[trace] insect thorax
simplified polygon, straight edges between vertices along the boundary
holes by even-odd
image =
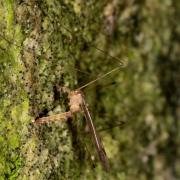
[[[72,90],[69,94],[69,103],[70,111],[73,113],[80,112],[81,110],[81,105],[83,101],[83,99],[81,91],[77,90],[73,91]]]

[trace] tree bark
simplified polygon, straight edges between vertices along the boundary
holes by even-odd
[[[178,45],[177,41],[179,25],[174,21],[178,16],[179,3],[174,1],[121,1],[116,0],[108,1],[82,1],[78,0],[72,1],[37,1],[32,0],[28,1],[6,1],[0,2],[0,127],[0,179],[106,179],[175,179],[180,177],[180,168],[178,140],[180,129],[178,121],[179,113],[179,91],[177,86],[179,69],[174,67],[178,64]],[[125,124],[124,128],[117,128],[106,131],[101,131],[100,135],[108,155],[112,171],[106,175],[99,163],[95,161],[96,167],[92,167],[88,151],[94,154],[92,143],[84,136],[84,121],[82,113],[67,122],[57,122],[38,126],[32,122],[37,118],[68,111],[68,95],[59,90],[63,87],[67,87],[73,90],[77,88],[120,65],[119,63],[128,61],[128,66],[84,89],[87,101],[91,110],[97,129],[102,129],[106,125]],[[175,90],[169,89],[172,84]],[[108,85],[115,82],[113,86]],[[166,59],[166,66],[163,65]],[[169,76],[172,72],[175,75]]]

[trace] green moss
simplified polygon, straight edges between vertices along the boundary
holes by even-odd
[[[14,132],[13,134],[9,134],[8,137],[7,143],[8,143],[10,148],[13,150],[17,148],[18,146],[19,148],[19,138]]]
[[[27,96],[22,87],[22,83],[18,80],[20,76],[19,72],[22,71],[22,66],[20,63],[19,58],[20,48],[11,44],[13,36],[10,36],[13,34],[15,38],[19,41],[21,36],[19,27],[14,27],[14,2],[10,1],[5,1],[1,6],[1,11],[4,7],[4,11],[6,12],[5,21],[1,22],[2,29],[1,34],[0,44],[3,49],[0,53],[2,65],[1,69],[1,75],[2,75],[0,79],[1,83],[1,89],[2,95],[0,99],[1,104],[0,117],[1,137],[0,154],[1,160],[0,177],[7,179],[16,179],[19,173],[20,168],[22,165],[22,156],[19,150],[21,146],[21,138],[23,128],[25,124],[21,124],[21,118],[25,112],[27,116],[22,119],[27,122],[31,118],[27,115],[28,109],[28,101],[26,101]],[[7,37],[3,38],[4,34],[8,34]],[[24,102],[21,102],[23,98]],[[23,136],[26,134],[24,132]]]
[[[7,24],[7,32],[10,32],[8,31],[12,32],[12,27],[14,23],[14,18],[15,20],[14,15],[14,4],[13,0],[8,0],[4,1],[4,7],[6,8],[7,12],[6,18]]]
[[[178,27],[174,21],[176,14],[176,3],[172,1],[145,1],[139,2],[133,1],[121,1],[113,7],[114,2],[93,0],[86,2],[77,0],[73,1],[47,1],[40,2],[17,3],[13,1],[4,1],[0,6],[0,13],[4,16],[0,17],[1,34],[0,39],[0,90],[0,178],[5,179],[59,179],[95,179],[99,178],[114,179],[149,179],[164,178],[168,168],[172,177],[178,176],[179,160],[174,158],[175,154],[178,158],[178,148],[179,127],[173,116],[178,108],[175,98],[169,93],[169,89],[164,85],[168,82],[170,87],[176,87],[176,72],[178,65],[176,57],[178,46],[175,40]],[[77,125],[82,123],[82,116],[77,116],[76,120],[69,125],[65,122],[61,122],[40,126],[33,125],[31,121],[37,117],[66,111],[68,105],[66,97],[62,92],[58,93],[55,89],[56,85],[69,87],[73,89],[80,86],[117,66],[118,62],[106,55],[108,54],[128,60],[128,67],[98,82],[84,91],[96,125],[100,129],[106,125],[112,126],[121,120],[126,123],[124,128],[117,128],[101,132],[99,132],[110,160],[111,171],[108,175],[104,173],[98,161],[95,170],[91,166],[83,141],[89,143],[89,152],[94,152],[94,146],[83,136],[77,136],[85,130]],[[106,15],[107,7],[111,7],[116,16],[112,25]],[[88,72],[88,76],[83,76],[79,71],[73,70],[74,66]],[[117,82],[115,86],[106,86],[113,81]],[[103,50],[107,53],[99,52],[94,46]],[[166,108],[169,104],[173,104],[173,108]],[[173,94],[178,94],[175,88]],[[109,32],[102,31],[109,28]],[[165,59],[171,59],[168,63]],[[162,165],[158,168],[158,162]]]

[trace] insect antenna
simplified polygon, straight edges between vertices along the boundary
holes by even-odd
[[[108,52],[101,49],[97,47],[92,43],[90,45],[94,48],[100,52],[113,59],[113,60],[117,60],[118,61],[120,66],[124,66],[124,61],[123,61],[119,58],[115,56],[110,55]]]
[[[89,43],[89,47],[90,46],[94,48],[100,52],[113,59],[114,60],[118,61],[120,65],[120,66],[124,66],[124,61],[123,61],[119,58],[115,56],[110,55],[109,53],[99,48],[93,43]],[[62,29],[63,28],[72,34],[73,34],[73,31],[69,29],[65,26],[62,24],[61,25]]]
[[[88,83],[87,83],[84,85],[78,88],[77,90],[80,90],[94,83],[99,80],[104,78],[110,74],[116,71],[120,68],[122,67],[120,66],[118,67],[117,67],[106,73],[100,76],[93,80]]]

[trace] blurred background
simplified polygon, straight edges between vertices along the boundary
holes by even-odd
[[[80,0],[68,1],[54,1],[33,1],[1,2],[0,7],[0,80],[1,84],[0,103],[0,179],[89,179],[152,180],[175,180],[180,179],[180,120],[180,50],[179,39],[180,27],[178,21],[180,17],[180,2],[175,0],[124,0],[120,1],[114,0],[97,2],[93,0],[87,2]],[[72,121],[64,122],[59,122],[41,126],[35,126],[30,120],[37,118],[66,111],[68,107],[68,96],[57,90],[57,86],[64,86],[75,89],[119,66],[119,70],[83,89],[94,123],[104,145],[109,161],[111,169],[109,173],[104,172],[99,161],[85,124],[83,114],[78,114]]]

